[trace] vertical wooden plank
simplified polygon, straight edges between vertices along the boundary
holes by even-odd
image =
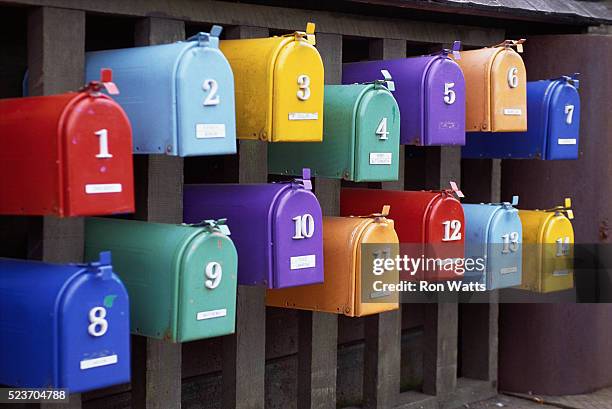
[[[266,320],[265,299],[265,288],[261,286],[245,286],[239,285],[237,293],[236,333],[223,338],[223,365],[222,370],[223,408],[242,408],[246,409],[265,408],[265,324]],[[238,145],[239,165],[239,183],[267,183],[267,143],[259,141],[240,140]],[[268,37],[270,30],[260,27],[238,26],[227,29],[226,38],[231,39]]]
[[[156,339],[133,336],[132,379],[132,407],[140,409],[181,409],[181,344]],[[136,219],[154,222],[171,223],[182,223],[183,158],[163,155],[135,155],[136,201]],[[185,27],[182,21],[159,18],[142,18],[135,24],[135,44],[139,46],[169,43],[184,39],[185,35]]]
[[[394,407],[398,400],[400,390],[401,354],[401,309],[370,316],[365,319],[365,340],[364,363],[363,396],[363,407],[373,409]],[[385,59],[402,58],[406,56],[406,40],[377,39],[370,42],[370,59]],[[405,150],[403,144],[400,148],[399,181],[381,183],[383,189],[404,190],[405,161],[404,160]]]
[[[299,315],[298,350],[298,394],[297,405],[299,409],[334,409],[336,404],[337,351],[338,317],[334,314],[306,311],[300,311]],[[341,83],[342,57],[342,36],[334,34],[316,33],[317,48],[323,59],[325,70],[325,84],[337,84]],[[333,216],[339,215],[339,202],[340,180],[317,178],[315,185],[316,194],[321,205],[324,215]]]
[[[47,95],[76,90],[82,86],[84,81],[85,19],[85,13],[81,11],[59,9],[48,7],[39,7],[31,10],[28,15],[28,33],[27,44],[28,48],[29,86],[30,95]],[[35,245],[41,250],[34,252],[45,261],[62,263],[82,261],[84,245],[84,227],[83,218],[79,217],[61,219],[54,216],[46,216],[42,218],[32,218],[31,226],[37,231],[31,231],[32,236],[42,240],[42,246]],[[81,408],[81,394],[71,394],[69,403],[60,405],[40,404],[41,409],[46,407],[73,409]]]

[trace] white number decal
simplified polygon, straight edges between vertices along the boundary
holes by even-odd
[[[308,75],[299,75],[297,79],[298,89],[297,94],[297,98],[303,101],[305,101],[309,99],[311,94],[310,87],[310,79]]]
[[[214,106],[220,104],[220,98],[218,94],[217,95],[218,89],[218,84],[216,80],[212,79],[206,79],[203,83],[202,87],[204,91],[209,92],[204,100],[203,105],[206,106]]]
[[[566,115],[566,123],[569,125],[571,125],[573,121],[573,119],[574,105],[566,105],[565,108],[564,112]]]
[[[518,68],[514,67],[511,67],[508,72],[508,83],[510,87],[511,88],[515,88],[517,87],[519,82],[518,75]]]
[[[461,222],[458,220],[451,220],[443,222],[444,228],[444,234],[443,241],[454,241],[461,240],[462,235],[460,231],[461,227]]]
[[[444,92],[444,102],[448,105],[450,105],[454,103],[456,99],[456,92],[452,89],[455,85],[455,83],[451,82],[449,83],[445,83]]]
[[[207,279],[205,282],[205,286],[209,289],[214,289],[218,287],[221,281],[222,277],[222,266],[217,262],[209,262],[206,266],[205,271],[205,275]]]
[[[559,238],[556,240],[557,248],[556,256],[564,256],[569,255],[570,238],[567,236],[563,238]]]
[[[99,152],[96,156],[96,158],[111,158],[114,156],[113,155],[109,153],[108,142],[108,130],[106,129],[101,129],[95,132],[95,133],[99,138]]]
[[[296,239],[310,238],[314,235],[315,225],[313,216],[309,214],[303,214],[305,215],[297,216],[291,219],[295,222],[295,235],[291,238]]]
[[[512,252],[517,252],[519,245],[519,236],[518,232],[510,232],[512,233],[502,235],[503,246],[502,253],[505,254]]]
[[[108,322],[105,318],[107,313],[106,308],[98,306],[93,308],[89,312],[89,320],[90,324],[88,327],[88,332],[91,336],[98,337],[103,336],[107,332],[108,328]]]
[[[389,133],[387,129],[387,123],[388,121],[386,117],[383,117],[380,122],[377,128],[375,133],[379,136],[379,140],[386,140],[388,139],[388,135]]]

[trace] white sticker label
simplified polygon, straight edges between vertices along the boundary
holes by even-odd
[[[289,120],[317,120],[318,118],[318,114],[317,112],[313,113],[301,112],[290,112],[288,115]]]
[[[503,110],[504,115],[517,116],[523,115],[522,114],[522,110],[517,108],[507,108]]]
[[[84,360],[80,361],[80,370],[84,370],[104,366],[115,364],[118,362],[118,357],[115,353],[114,355],[112,355],[91,359]]]
[[[300,269],[311,268],[316,266],[316,255],[312,254],[314,255],[296,256],[290,258],[290,269],[293,270]]]
[[[561,145],[576,145],[576,139],[574,138],[561,138],[559,139],[558,140],[558,144]]]
[[[114,193],[118,193],[122,192],[122,185],[118,183],[113,184],[88,184],[84,187],[87,194],[95,194]]]
[[[500,272],[502,275],[514,273],[518,272],[518,269],[515,265],[515,267],[510,267],[502,268],[500,271]]]
[[[199,123],[201,124],[196,124],[196,139],[220,138],[225,138],[226,134],[226,129],[225,124],[203,124]]]
[[[386,297],[391,295],[391,292],[389,291],[379,291],[377,292],[372,292],[370,295],[370,299],[376,299]]]
[[[227,309],[217,309],[219,310],[214,310],[198,312],[196,318],[198,321],[203,320],[225,317],[227,314]]]
[[[370,153],[369,156],[369,164],[372,165],[391,165],[392,161],[392,153]]]
[[[554,276],[567,276],[569,275],[569,271],[567,270],[556,270],[551,274]]]

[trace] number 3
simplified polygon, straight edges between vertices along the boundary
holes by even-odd
[[[444,92],[444,101],[447,105],[451,105],[455,102],[456,98],[456,92],[452,89],[455,85],[456,84],[451,82],[449,83],[445,83]]]
[[[309,99],[311,94],[310,87],[310,79],[308,75],[299,75],[297,79],[298,86],[297,97],[299,99],[303,101],[305,101]]]

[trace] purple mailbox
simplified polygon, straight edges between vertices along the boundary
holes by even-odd
[[[460,41],[455,41],[452,49],[443,49],[440,53],[424,56],[390,60],[368,61],[343,64],[343,74],[342,83],[347,84],[379,80],[381,72],[387,80],[388,87],[396,99],[400,109],[400,143],[412,145],[465,145],[465,80],[461,69],[458,64],[448,56],[452,53],[455,59],[459,58]]]
[[[269,288],[281,288],[319,283],[323,282],[322,210],[319,203],[312,191],[309,169],[304,169],[302,178],[286,183],[254,184],[214,184],[184,185],[184,222],[189,223],[198,223],[206,219],[227,218],[227,224],[231,232],[231,238],[238,250],[238,283],[244,285],[265,285]]]

